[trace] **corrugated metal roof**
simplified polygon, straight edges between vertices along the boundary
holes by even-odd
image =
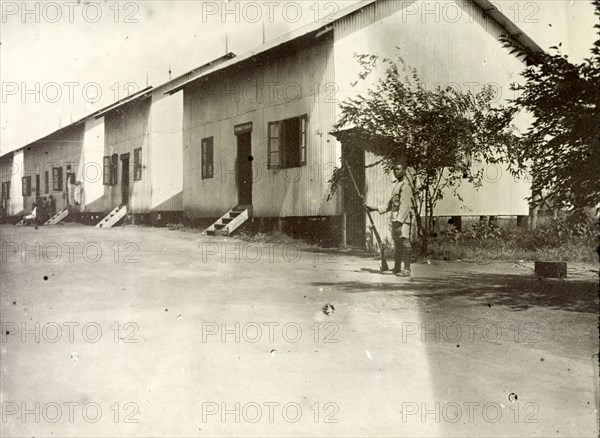
[[[473,0],[486,14],[492,18],[514,38],[521,44],[534,52],[543,52],[543,49],[532,39],[526,34],[511,20],[505,15],[489,0]]]
[[[184,88],[199,79],[243,62],[258,55],[269,51],[298,39],[314,33],[315,34],[331,25],[332,23],[373,3],[380,0],[363,0],[355,4],[346,8],[342,9],[328,17],[302,27],[279,37],[260,46],[255,49],[218,66],[214,69],[190,80],[176,87],[166,91],[165,94],[172,94]]]
[[[103,109],[87,117],[88,118],[93,117],[97,119],[104,116],[104,115],[121,107],[129,103],[134,101],[141,100],[149,96],[153,88],[154,87],[150,86],[143,89],[114,103]]]
[[[331,16],[302,27],[264,44],[249,52],[219,65],[213,69],[203,74],[197,76],[165,92],[165,94],[172,94],[186,87],[200,79],[217,72],[239,64],[256,56],[270,51],[300,38],[326,29],[335,22],[372,4],[378,1],[389,1],[387,0],[363,0],[359,2],[341,10]],[[542,52],[542,48],[538,45],[517,26],[488,0],[471,0],[483,9],[485,13],[493,19],[521,44],[535,52]]]
[[[43,140],[62,131],[80,124],[92,118],[98,119],[107,113],[116,109],[139,98],[147,97],[148,93],[152,91],[164,88],[173,83],[180,83],[182,78],[188,77],[192,77],[196,74],[203,73],[212,68],[212,67],[235,57],[234,53],[230,52],[226,54],[176,77],[156,87],[149,86],[131,95],[110,104],[92,113],[87,115],[80,119],[48,134],[19,148],[17,148],[1,156],[4,157],[16,151],[22,150],[35,143]]]
[[[22,150],[31,145],[42,141],[63,131],[76,126],[92,118],[98,118],[100,113],[105,113],[117,106],[119,106],[123,103],[130,100],[151,89],[153,87],[148,87],[142,90],[124,98],[105,107],[78,120],[56,130],[25,145],[8,153],[10,153]]]

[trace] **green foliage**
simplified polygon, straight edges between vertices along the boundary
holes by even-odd
[[[513,150],[511,168],[515,175],[530,171],[534,176],[533,183],[534,203],[541,203],[546,197],[557,207],[569,207],[582,208],[600,203],[600,179],[598,173],[600,158],[600,23],[595,25],[599,37],[591,51],[591,57],[580,64],[570,62],[567,55],[560,53],[560,45],[552,48],[554,53],[531,53],[506,36],[501,39],[506,46],[531,60],[533,64],[522,73],[526,83],[521,85],[515,84],[511,87],[517,92],[518,98],[512,101],[512,111],[525,111],[533,116],[533,124],[523,135],[523,141]],[[600,0],[594,0],[595,15],[600,17]]]

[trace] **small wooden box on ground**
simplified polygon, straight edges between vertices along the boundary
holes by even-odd
[[[538,275],[551,278],[567,278],[567,266],[566,262],[558,261],[535,261],[535,273]]]

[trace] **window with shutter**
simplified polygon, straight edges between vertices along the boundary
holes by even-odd
[[[213,137],[209,137],[201,140],[201,178],[203,179],[214,178],[214,141]]]
[[[111,157],[109,156],[104,156],[103,161],[103,185],[111,185],[112,178],[111,163]]]
[[[31,196],[31,176],[27,176],[22,178],[22,195],[25,196]]]
[[[303,115],[300,119],[300,166],[306,165],[307,161],[306,157],[307,141],[307,117]]]
[[[2,198],[5,199],[10,199],[10,181],[2,183]]]
[[[50,181],[49,175],[49,171],[45,171],[44,176],[44,192],[45,194],[49,194],[49,179]]]
[[[300,164],[300,118],[286,119],[282,122],[283,130],[282,128],[283,138],[282,144],[283,154],[282,167],[289,168],[298,167]]]
[[[300,167],[306,165],[307,143],[307,115],[268,123],[268,167],[271,169]]]
[[[39,174],[37,174],[35,179],[36,181],[36,189],[35,187],[36,192],[36,196],[39,197],[41,194],[41,179]]]
[[[272,122],[268,124],[268,169],[277,169],[281,167],[280,152],[280,146],[281,140],[280,136],[281,126],[281,122]]]
[[[111,185],[115,185],[118,184],[118,163],[119,157],[118,159],[118,154],[113,154],[111,158]]]
[[[63,171],[62,167],[53,167],[53,190],[56,191],[62,191],[63,189]]]

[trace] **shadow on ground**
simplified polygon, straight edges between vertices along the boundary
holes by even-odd
[[[540,277],[508,274],[480,273],[466,273],[442,275],[436,277],[414,278],[410,280],[401,279],[397,282],[378,283],[353,281],[341,282],[316,282],[312,285],[319,287],[333,287],[344,292],[353,293],[360,293],[388,291],[407,291],[423,300],[436,300],[454,298],[465,298],[477,304],[501,305],[517,311],[535,307],[598,314],[598,283],[592,279],[550,279]]]

